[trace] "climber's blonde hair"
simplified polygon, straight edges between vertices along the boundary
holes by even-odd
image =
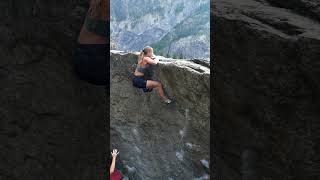
[[[149,53],[147,52],[153,51],[153,48],[149,46],[148,46],[144,47],[144,48],[140,53],[138,61],[138,64],[141,65],[143,58]]]
[[[97,18],[101,16],[103,12],[103,10],[105,10],[108,4],[107,5],[107,0],[91,0],[90,3],[89,13],[90,17],[95,18]]]

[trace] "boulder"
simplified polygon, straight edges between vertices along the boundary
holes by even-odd
[[[120,150],[119,163],[121,171],[131,179],[140,179],[144,180],[153,179],[190,179],[194,178],[209,179],[210,145],[210,125],[209,104],[210,84],[209,80],[210,76],[210,68],[190,61],[169,59],[162,58],[158,64],[152,67],[154,72],[153,79],[161,82],[167,94],[173,99],[173,103],[168,105],[161,102],[155,90],[146,94],[140,89],[133,87],[132,82],[133,73],[135,69],[138,59],[138,53],[132,53],[117,51],[111,51],[110,58],[111,75],[110,108],[111,122],[110,126],[111,142],[111,148],[116,148]]]
[[[0,2],[1,33],[0,38],[0,80],[1,84],[0,93],[0,140],[0,179],[11,180],[22,179],[26,180],[49,179],[68,179],[73,180],[106,179],[106,169],[107,135],[105,127],[108,123],[106,115],[106,92],[104,87],[96,87],[78,79],[75,75],[70,62],[73,48],[75,47],[77,35],[86,12],[86,4],[82,1],[56,1],[31,0],[21,1],[13,0]]]
[[[319,62],[320,56],[320,23],[305,14],[297,11],[297,7],[291,7],[288,2],[280,2],[285,5],[280,7],[263,0],[220,0],[212,2],[211,20],[215,24],[212,30],[214,47],[213,52],[214,59],[213,94],[212,106],[213,118],[214,165],[216,168],[214,178],[219,179],[266,179],[275,180],[280,179],[301,180],[316,179],[320,177],[319,170],[320,165],[319,146],[319,110],[320,66]]]

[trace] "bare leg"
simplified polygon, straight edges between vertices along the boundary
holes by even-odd
[[[162,100],[164,100],[168,99],[165,95],[163,90],[162,85],[160,82],[149,80],[147,80],[147,88],[152,89],[156,89],[158,93],[158,94]]]

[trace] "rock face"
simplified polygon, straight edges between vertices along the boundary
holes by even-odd
[[[310,11],[319,15],[319,1],[295,1],[302,6],[292,6],[287,2],[277,1],[278,6],[263,0],[220,0],[212,2],[212,21],[215,25],[212,33],[214,38],[214,83],[212,108],[213,114],[213,137],[215,157],[214,156],[215,179],[232,180],[244,179],[297,180],[303,180],[316,179],[320,177],[319,169],[320,165],[319,147],[320,127],[319,118],[320,66],[319,62],[320,56],[320,22],[309,16]],[[301,8],[309,6],[311,2],[315,4],[313,9]]]
[[[140,51],[144,46],[149,45],[153,46],[155,49],[157,54],[161,54],[167,57],[188,58],[209,58],[210,46],[210,38],[209,34],[210,22],[210,0],[155,0],[151,1],[147,0],[115,0],[110,2],[111,4],[111,38],[115,43],[119,50]]]
[[[316,0],[293,0],[289,2],[272,0],[267,0],[267,2],[269,2],[273,5],[279,7],[295,11],[297,13],[302,15],[303,16],[307,16],[307,17],[315,20],[320,21],[320,1]]]
[[[1,33],[0,38],[0,80],[1,84],[0,93],[0,140],[0,180],[7,180],[23,179],[28,180],[69,179],[73,180],[105,179],[107,143],[107,134],[105,128],[106,122],[106,95],[104,87],[95,87],[77,79],[69,62],[86,9],[84,1],[55,1],[31,0],[21,1],[14,0],[0,2]]]
[[[154,72],[153,77],[163,83],[164,88],[168,95],[174,99],[174,103],[169,105],[161,103],[159,98],[155,90],[149,93],[145,93],[140,89],[133,87],[131,81],[133,72],[137,61],[138,55],[134,53],[126,53],[118,51],[112,51],[110,56],[111,74],[111,95],[110,104],[111,126],[110,130],[111,138],[111,148],[118,148],[120,151],[120,169],[131,179],[147,180],[152,179],[190,179],[194,178],[205,179],[209,179],[209,174],[208,163],[210,162],[209,147],[210,136],[209,101],[209,85],[210,68],[189,61],[179,60],[162,59],[157,65],[153,67]]]

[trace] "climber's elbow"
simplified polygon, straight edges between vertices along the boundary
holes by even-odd
[[[154,59],[154,60],[148,57],[149,58],[146,58],[148,64],[154,65],[158,63],[159,59]]]

